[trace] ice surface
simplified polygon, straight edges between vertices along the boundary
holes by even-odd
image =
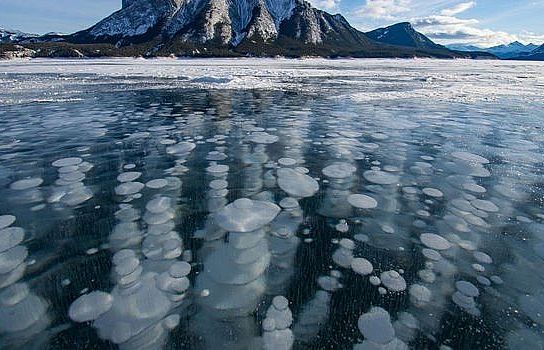
[[[414,60],[230,59],[105,59],[101,60],[37,60],[0,62],[0,176],[0,347],[13,348],[73,346],[99,348],[107,341],[118,343],[121,349],[190,347],[203,349],[268,348],[521,348],[542,344],[544,220],[541,167],[544,162],[542,63]],[[360,334],[356,322],[363,312],[378,320]],[[100,290],[104,298],[91,299]],[[76,325],[70,318],[84,321]]]

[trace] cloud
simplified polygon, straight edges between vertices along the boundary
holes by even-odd
[[[342,0],[309,0],[309,1],[313,6],[327,11],[331,11],[338,10],[339,5],[341,1]]]
[[[377,19],[395,19],[399,15],[410,11],[410,4],[411,0],[366,0],[365,5],[357,10],[356,9],[355,15],[359,17],[367,17]]]
[[[459,26],[474,25],[479,23],[479,21],[475,19],[460,19],[455,17],[439,15],[430,16],[421,18],[417,18],[410,20],[414,26],[422,28],[422,27],[443,26]]]
[[[441,15],[446,16],[453,16],[459,14],[468,10],[472,8],[476,5],[476,1],[471,1],[467,2],[464,2],[457,5],[453,7],[445,9],[441,11]]]
[[[480,21],[476,19],[462,19],[455,16],[462,13],[475,6],[475,1],[469,2],[463,2],[451,7],[441,10],[439,15],[430,15],[425,17],[415,18],[411,20],[415,28],[432,39],[439,41],[444,44],[455,43],[462,43],[485,47],[509,43],[513,41],[519,40],[519,36],[501,31],[496,31],[478,27]]]

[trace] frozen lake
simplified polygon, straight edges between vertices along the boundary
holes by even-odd
[[[397,349],[544,349],[544,64],[536,62],[407,60],[163,59],[99,59],[95,60],[0,60],[0,349]]]

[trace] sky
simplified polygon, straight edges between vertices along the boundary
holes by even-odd
[[[354,27],[366,31],[404,21],[410,21],[417,30],[425,34],[435,41],[442,44],[463,43],[485,47],[508,43],[517,40],[526,44],[531,42],[537,44],[544,44],[544,0],[477,0],[473,1],[461,0],[309,0],[313,5],[331,13],[342,13]],[[52,32],[69,33],[87,28],[121,7],[121,0],[0,0],[0,27],[20,30],[25,32],[41,34]]]

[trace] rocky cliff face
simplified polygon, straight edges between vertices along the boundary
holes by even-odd
[[[75,34],[76,40],[115,42],[122,40],[126,43],[142,38],[160,36],[162,40],[170,40],[174,38],[189,43],[199,44],[210,43],[224,45],[237,46],[245,40],[260,40],[264,42],[271,42],[281,36],[297,40],[304,44],[320,44],[333,39],[337,41],[347,40],[350,44],[368,41],[361,33],[357,31],[340,15],[332,15],[314,8],[308,3],[302,0],[124,0],[121,9],[85,31]]]

